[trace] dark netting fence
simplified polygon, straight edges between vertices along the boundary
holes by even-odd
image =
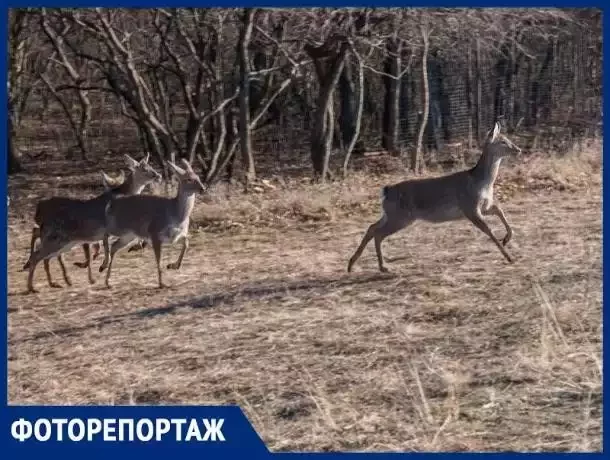
[[[481,139],[498,119],[509,132],[522,136],[525,148],[558,152],[567,151],[601,135],[601,45],[601,34],[581,24],[559,33],[525,35],[518,40],[494,43],[463,30],[458,40],[451,41],[440,31],[431,36],[427,61],[427,94],[424,90],[421,45],[415,40],[402,60],[401,76],[398,81],[397,149],[406,156],[416,146],[424,108],[428,104],[428,118],[422,141],[424,162],[441,161],[479,147]],[[319,87],[313,65],[303,66],[303,75],[292,83],[274,102],[252,136],[252,147],[257,162],[266,160],[280,169],[307,165],[310,157],[310,142]],[[93,109],[87,130],[87,148],[92,156],[118,150],[139,152],[147,145],[135,115],[128,108],[124,97],[108,89],[108,82],[99,82],[103,63],[75,59],[75,64],[82,65],[81,76],[102,90],[90,90],[88,94]],[[60,103],[46,85],[33,86],[21,117],[21,129],[17,132],[16,143],[23,152],[74,149],[74,137],[67,113],[79,120],[81,108],[76,92],[63,89]],[[184,143],[189,121],[180,81],[169,71],[163,73],[163,65],[154,66],[163,54],[154,30],[140,34],[140,46],[132,46],[139,72],[148,83],[152,108],[165,115],[158,118],[172,130],[177,144]],[[383,57],[368,61],[364,74],[364,100],[358,150],[383,151],[387,104]],[[332,98],[334,125],[333,156],[338,157],[345,146],[343,115],[345,95],[359,92],[353,85],[357,70],[355,56],[349,56],[345,65],[351,79],[340,78]],[[219,79],[211,89],[222,87],[217,93],[227,96],[233,93],[238,83],[235,64],[235,43],[226,38]],[[225,129],[229,135],[237,136],[237,103],[226,110]],[[212,147],[219,137],[219,123],[214,119],[205,127],[205,137]],[[58,89],[69,77],[60,66],[46,72]],[[98,52],[97,45],[83,41],[83,52]],[[262,90],[253,78],[251,100]],[[148,27],[146,21],[139,21],[138,32]],[[187,65],[194,65],[186,53],[182,58]]]

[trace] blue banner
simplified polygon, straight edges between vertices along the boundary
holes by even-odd
[[[167,454],[202,454],[210,458],[264,458],[269,452],[238,406],[209,407],[177,406],[148,407],[142,406],[116,406],[80,407],[48,406],[42,407],[12,406],[2,411],[2,440],[3,452],[10,454],[7,458],[21,458],[25,455],[32,456],[61,455],[61,458],[76,458],[86,452],[88,458],[108,458],[109,454],[120,451],[123,458],[131,454],[143,454],[161,457]]]

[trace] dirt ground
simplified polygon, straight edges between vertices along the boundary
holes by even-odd
[[[193,220],[190,247],[181,270],[166,273],[169,290],[157,290],[153,251],[121,252],[114,266],[112,290],[105,289],[95,261],[96,285],[89,286],[85,271],[71,265],[83,257],[79,248],[66,255],[74,286],[56,290],[48,286],[41,265],[35,278],[40,294],[24,295],[26,274],[20,270],[27,257],[33,198],[52,194],[48,178],[11,179],[8,190],[20,211],[9,214],[8,265],[8,387],[10,404],[239,404],[271,450],[316,451],[597,451],[601,450],[602,370],[601,166],[599,150],[587,160],[535,159],[501,169],[498,199],[516,233],[508,248],[517,261],[509,266],[492,242],[466,221],[435,225],[420,223],[387,239],[383,247],[390,274],[379,274],[371,243],[351,274],[346,273],[346,263],[366,229],[379,215],[378,186],[399,179],[399,175],[355,176],[342,183],[315,186],[304,183],[282,184],[248,196],[235,192],[228,197],[220,187],[208,197],[199,199]],[[100,182],[97,175],[60,178],[61,195]],[[490,224],[498,236],[503,236],[503,226],[493,217]],[[164,252],[165,263],[178,255],[177,246]],[[56,260],[51,261],[54,278],[63,284]]]

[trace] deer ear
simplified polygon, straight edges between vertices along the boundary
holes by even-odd
[[[150,157],[150,153],[148,151],[145,158],[144,157],[143,163],[148,164],[149,162]]]
[[[170,161],[166,161],[167,165],[172,169],[174,173],[180,176],[182,176],[186,174],[186,171],[181,168]]]
[[[103,171],[101,171],[102,179],[103,184],[105,189],[110,189],[114,187],[114,180]]]
[[[491,138],[492,141],[494,141],[500,133],[501,127],[500,123],[497,121],[496,120]]]
[[[140,163],[127,154],[124,154],[124,158],[127,164],[130,169],[136,168],[139,164]]]
[[[191,171],[192,173],[192,168],[190,163],[184,158],[183,157],[181,161],[187,171]]]

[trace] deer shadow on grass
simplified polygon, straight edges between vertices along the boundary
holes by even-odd
[[[324,289],[328,291],[332,289],[355,285],[359,286],[395,278],[397,274],[387,273],[376,273],[371,275],[345,275],[329,278],[309,278],[291,281],[280,279],[255,285],[247,284],[232,290],[215,292],[195,297],[186,298],[166,305],[148,308],[126,313],[107,315],[96,318],[88,324],[41,332],[18,340],[9,340],[10,344],[24,343],[55,336],[66,336],[75,335],[94,329],[132,319],[146,320],[157,316],[171,314],[187,309],[213,308],[222,305],[230,305],[240,301],[264,298],[269,300],[278,299],[300,292],[315,289]]]

